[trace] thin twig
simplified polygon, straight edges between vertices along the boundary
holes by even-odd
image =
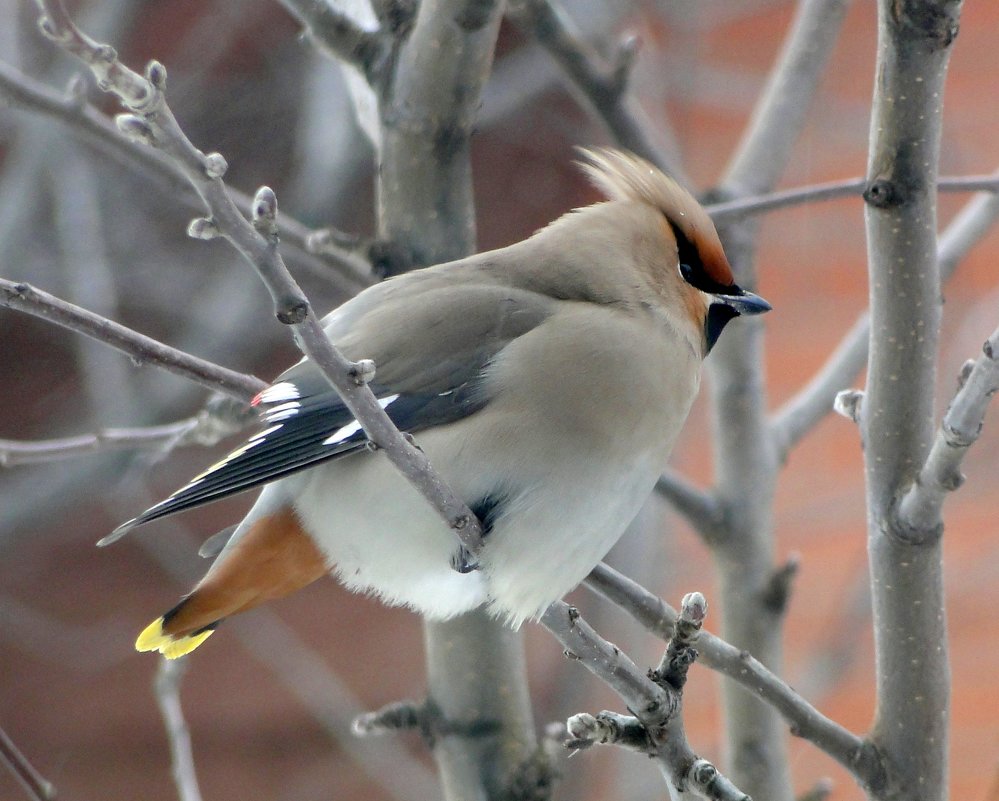
[[[865,786],[875,786],[883,776],[883,767],[869,744],[820,712],[756,659],[707,631],[701,631],[698,642],[700,662],[739,683],[777,710],[790,726],[792,733],[810,741],[849,769]],[[587,587],[623,609],[649,631],[664,640],[669,640],[673,635],[677,612],[671,606],[636,583],[601,562],[584,581]]]
[[[633,750],[643,750],[656,758],[669,781],[680,791],[691,790],[712,801],[749,801],[749,797],[726,778],[709,762],[695,755],[687,742],[682,719],[682,693],[688,667],[697,656],[692,646],[707,607],[699,592],[685,596],[683,607],[684,634],[669,646],[661,668],[646,675],[619,649],[599,636],[580,616],[577,610],[560,601],[548,607],[540,622],[565,646],[567,655],[580,661],[582,665],[614,690],[634,714],[634,718],[603,712],[600,716],[576,715],[566,724],[572,738],[568,743],[569,747],[580,748],[599,743],[614,743]],[[639,727],[644,730],[644,747]]]
[[[279,0],[282,6],[304,26],[308,36],[321,51],[358,69],[373,86],[382,80],[391,44],[391,36],[378,31],[365,30],[347,15],[323,0]]]
[[[158,148],[174,159],[201,198],[211,215],[193,221],[188,232],[196,238],[225,237],[255,269],[273,298],[275,317],[294,328],[296,343],[334,387],[372,441],[381,448],[396,467],[441,516],[461,543],[454,564],[468,566],[481,546],[481,525],[472,512],[434,473],[425,454],[402,436],[366,384],[358,384],[354,365],[331,344],[306,297],[287,269],[277,247],[277,200],[270,188],[262,187],[255,196],[252,211],[253,225],[239,213],[222,179],[228,165],[219,153],[204,154],[192,144],[175,119],[165,99],[166,69],[156,61],[148,63],[144,78],[123,65],[112,47],[95,42],[75,28],[60,0],[35,0],[42,12],[40,27],[47,36],[89,66],[103,89],[113,92],[132,113],[119,115],[116,122],[126,134]]]
[[[16,106],[64,124],[70,133],[88,145],[147,177],[166,189],[166,195],[193,209],[203,208],[202,202],[174,161],[153,149],[145,146],[124,135],[113,122],[87,101],[83,94],[62,94],[0,62],[0,96]],[[283,244],[290,250],[293,264],[327,280],[335,279],[342,283],[345,292],[353,293],[372,283],[371,266],[358,253],[330,245],[322,250],[323,260],[311,253],[305,244],[312,230],[293,218],[283,215],[279,225],[279,233]],[[234,202],[243,214],[250,214],[253,198],[230,187],[229,192]]]
[[[180,686],[185,666],[183,660],[164,660],[160,662],[154,683],[155,695],[165,725],[171,756],[172,774],[180,801],[202,801],[195,768],[190,733],[183,711],[180,699]]]
[[[627,91],[627,85],[637,51],[637,39],[629,36],[620,42],[610,63],[602,64],[598,56],[576,32],[569,16],[554,0],[517,0],[508,5],[507,14],[525,34],[534,38],[550,53],[596,115],[606,126],[617,145],[645,158],[682,180],[682,169],[676,154],[668,154],[653,145],[650,126]]]
[[[660,476],[655,488],[657,493],[668,500],[675,510],[694,527],[697,532],[708,542],[718,535],[724,523],[724,508],[720,500],[712,490],[702,490],[691,484],[683,477],[672,471],[666,471]]]
[[[168,452],[177,447],[188,445],[212,446],[238,429],[239,425],[233,425],[217,416],[206,411],[195,416],[171,423],[141,427],[101,429],[95,432],[70,437],[31,441],[0,439],[0,467],[7,467],[53,461],[111,451],[152,449]]]
[[[937,537],[942,526],[941,510],[947,494],[959,488],[964,480],[960,467],[966,453],[980,435],[987,407],[999,389],[999,328],[983,344],[983,354],[970,367],[963,376],[963,382],[944,416],[929,453],[915,482],[899,503],[899,517],[913,542]]]
[[[850,197],[860,198],[866,186],[866,179],[857,177],[745,197],[707,205],[706,210],[715,222],[726,222],[794,206]],[[983,192],[996,193],[999,189],[999,175],[943,176],[937,183],[938,192]]]
[[[50,801],[56,798],[56,791],[54,785],[42,777],[21,752],[2,728],[0,728],[0,759],[8,768],[33,801]]]
[[[771,415],[770,428],[777,449],[783,460],[791,449],[807,435],[833,409],[833,402],[838,392],[849,386],[867,363],[870,325],[869,314],[865,311],[856,321],[814,377]],[[942,283],[950,278],[959,264],[971,249],[991,228],[999,217],[999,195],[995,191],[978,195],[970,200],[954,218],[940,236],[938,242],[938,260]],[[999,186],[999,174],[995,173],[983,180]],[[963,179],[953,179],[954,185]]]
[[[60,299],[28,284],[0,278],[0,305],[31,314],[90,337],[128,355],[137,365],[150,364],[242,401],[248,401],[267,385],[259,379],[233,371],[168,346],[138,332]]]

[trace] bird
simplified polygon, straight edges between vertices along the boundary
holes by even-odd
[[[326,336],[351,360],[371,359],[377,367],[369,385],[389,418],[423,450],[436,470],[482,522],[483,543],[475,565],[453,565],[458,540],[441,518],[375,447],[319,370],[304,358],[252,399],[263,426],[236,450],[104,539],[116,539],[141,524],[264,485],[242,522],[205,543],[218,556],[192,591],[140,633],[135,648],[176,659],[201,645],[225,618],[296,591],[330,573],[348,588],[442,621],[481,607],[516,629],[578,585],[619,538],[656,485],[698,390],[701,364],[730,320],[771,310],[769,302],[737,285],[712,219],[688,190],[652,164],[623,150],[582,149],[581,169],[606,199],[571,211],[516,244],[392,277],[361,292],[322,319]]]

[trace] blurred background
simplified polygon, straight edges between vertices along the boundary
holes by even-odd
[[[65,799],[175,799],[167,742],[152,691],[157,660],[131,649],[137,630],[174,601],[206,567],[195,552],[202,539],[237,520],[253,499],[246,495],[148,527],[107,551],[92,547],[97,538],[186,481],[234,443],[162,453],[111,452],[45,464],[0,468],[0,724]],[[229,622],[187,662],[183,698],[204,799],[435,798],[432,762],[415,734],[357,742],[348,733],[353,714],[424,693],[421,629],[415,615],[348,594],[328,579],[287,600]],[[22,109],[0,106],[0,276],[26,281],[196,355],[266,379],[299,358],[287,331],[272,318],[268,295],[230,246],[185,237],[192,212],[172,189],[80,142],[63,123]],[[276,189],[282,210],[307,225],[370,234],[373,228],[372,151],[356,123],[342,73],[298,35],[298,27],[273,0],[83,0],[72,5],[81,28],[114,45],[133,68],[154,57],[168,66],[170,106],[195,144],[227,156],[229,184],[251,194],[263,182]],[[797,552],[803,561],[786,621],[787,679],[825,713],[861,733],[873,718],[873,660],[866,571],[863,479],[858,431],[841,417],[829,416],[792,454],[779,483],[776,518],[780,560]],[[792,17],[790,0],[573,0],[566,8],[598,49],[633,31],[642,41],[631,89],[665,143],[677,146],[694,189],[710,189],[730,158]],[[473,148],[480,250],[515,242],[569,209],[597,199],[572,165],[573,145],[607,143],[607,133],[581,106],[548,55],[505,23]],[[0,312],[0,438],[33,439],[178,420],[196,413],[208,400],[204,390],[26,315]],[[952,794],[963,801],[999,799],[999,628],[996,617],[999,564],[999,435],[992,421],[964,464],[969,481],[947,505],[946,561],[953,667]],[[771,213],[761,234],[759,290],[776,308],[767,318],[769,396],[775,407],[806,383],[867,304],[862,202],[852,198]],[[864,174],[876,36],[874,2],[855,0],[783,186],[790,187]],[[947,90],[941,175],[987,173],[999,167],[998,3],[968,3],[953,55]],[[608,561],[674,603],[688,590],[714,591],[706,548],[655,497]],[[947,286],[938,393],[942,412],[961,367],[999,322],[999,228],[978,245]],[[526,629],[537,724],[620,705],[539,626]],[[611,749],[594,749],[567,762],[559,799],[662,797],[662,779],[648,759]],[[77,65],[37,35],[33,3],[0,0],[0,59],[61,92]],[[720,758],[718,679],[696,665],[685,693],[691,745],[710,759]],[[661,647],[615,610],[581,590],[571,597],[595,626],[641,664],[656,664]],[[817,748],[795,741],[792,769],[799,793],[831,776],[836,800],[863,797],[851,778]],[[710,482],[709,430],[701,403],[674,454],[674,468],[698,483]],[[324,311],[347,298],[346,283],[319,259],[288,258],[317,309]],[[945,194],[939,203],[943,226],[968,198]],[[23,797],[13,778],[0,771],[0,800]],[[89,98],[112,114],[115,107],[89,83]]]

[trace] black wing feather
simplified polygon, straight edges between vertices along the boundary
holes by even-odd
[[[258,397],[265,427],[230,454],[164,500],[119,527],[98,544],[109,544],[139,525],[242,492],[276,480],[321,462],[354,453],[366,446],[367,437],[335,392],[328,388],[321,376],[306,373],[300,380],[279,382],[271,387],[273,400],[268,400],[267,390]],[[485,406],[478,379],[446,392],[429,394],[398,394],[385,387],[371,386],[390,418],[400,430],[411,433],[460,419]],[[343,436],[332,438],[339,431]]]

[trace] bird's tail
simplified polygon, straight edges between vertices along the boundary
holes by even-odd
[[[135,645],[137,651],[159,651],[165,658],[173,659],[189,653],[206,640],[223,619],[267,601],[285,596],[311,583],[327,572],[325,559],[310,537],[305,533],[291,507],[284,507],[257,519],[225,549],[196,588],[170,610],[147,626],[137,638]]]
[[[140,634],[135,643],[136,650],[141,652],[158,651],[167,659],[175,659],[191,652],[207,639],[214,632],[219,620],[197,631],[187,634],[172,635],[167,631],[165,615],[150,623]]]

